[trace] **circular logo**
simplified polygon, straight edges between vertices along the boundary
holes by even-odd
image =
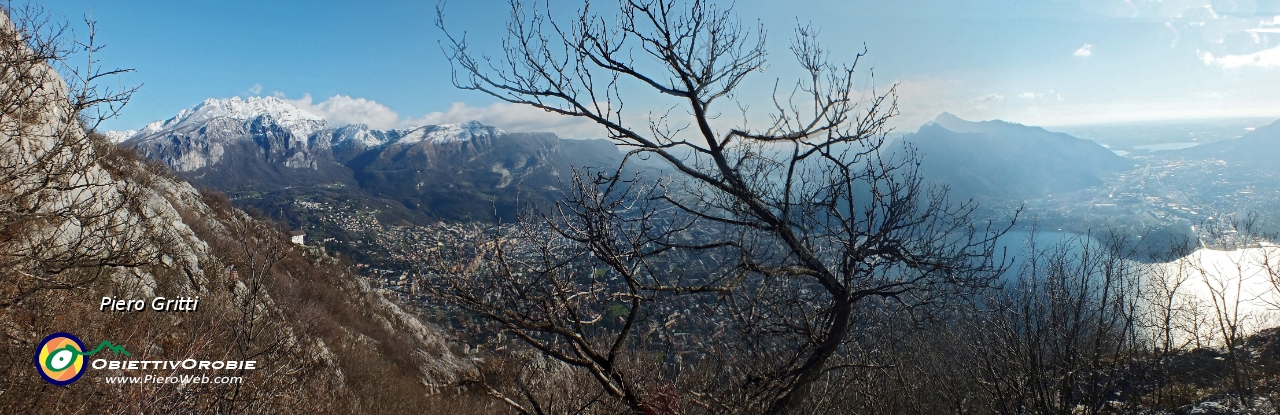
[[[84,345],[76,336],[63,332],[59,332],[47,336],[38,346],[34,357],[36,369],[47,382],[59,386],[66,386],[78,380],[83,374],[85,370]]]

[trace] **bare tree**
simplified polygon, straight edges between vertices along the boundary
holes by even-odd
[[[556,20],[545,5],[513,1],[504,52],[495,58],[474,53],[466,38],[445,30],[443,6],[437,24],[449,36],[444,49],[454,65],[455,86],[561,115],[586,118],[603,127],[613,141],[628,150],[627,160],[656,157],[672,169],[672,177],[661,180],[632,179],[622,168],[578,171],[561,204],[501,231],[463,255],[477,259],[472,266],[428,269],[428,273],[450,275],[439,294],[548,356],[592,374],[605,396],[637,412],[658,412],[659,403],[673,400],[665,385],[677,384],[686,394],[674,396],[708,412],[784,412],[803,409],[814,385],[842,371],[877,364],[859,359],[849,342],[852,334],[888,310],[907,310],[945,300],[949,295],[989,287],[1005,264],[996,256],[994,240],[1009,227],[975,224],[967,218],[974,204],[948,202],[946,189],[928,186],[917,173],[918,159],[910,148],[882,152],[896,108],[894,92],[859,91],[858,53],[850,64],[832,63],[811,27],[799,27],[790,48],[804,74],[790,87],[775,86],[767,123],[750,123],[752,102],[740,87],[748,76],[766,69],[765,29],[741,24],[729,8],[702,1],[623,0],[605,15],[595,14],[587,2],[572,19]],[[648,98],[674,99],[676,104],[644,123],[631,122],[623,106],[630,100],[648,102]],[[741,112],[743,123],[727,127],[722,111]]]
[[[1250,214],[1226,223],[1211,224],[1201,227],[1207,238],[1226,251],[1216,260],[1211,258],[1212,253],[1198,252],[1199,258],[1191,267],[1192,278],[1203,288],[1202,296],[1208,297],[1207,302],[1209,336],[1213,343],[1225,351],[1231,390],[1241,407],[1252,407],[1259,392],[1256,388],[1263,365],[1259,365],[1254,354],[1246,348],[1252,337],[1267,326],[1276,323],[1274,318],[1266,318],[1274,311],[1277,297],[1271,292],[1275,287],[1274,245],[1275,235],[1268,235],[1263,231],[1256,214]]]
[[[80,288],[98,279],[113,266],[131,266],[149,262],[155,254],[143,248],[142,211],[136,201],[139,186],[115,180],[112,168],[102,161],[110,146],[91,131],[100,122],[113,116],[137,88],[115,91],[96,87],[100,80],[126,71],[101,69],[97,65],[94,22],[86,17],[88,37],[76,38],[69,32],[69,24],[53,21],[40,8],[31,6],[17,9],[7,8],[0,20],[0,118],[0,268],[5,288],[0,291],[0,308],[8,308],[43,290]],[[85,57],[85,66],[71,65],[72,57]],[[14,25],[6,17],[14,15]]]
[[[1129,259],[1133,256],[1120,236],[1111,234],[1106,245],[1088,236],[1079,236],[1042,246],[1032,234],[1026,256],[1015,281],[987,302],[986,309],[975,328],[978,333],[971,338],[978,350],[970,355],[978,361],[973,370],[995,413],[1102,413],[1114,408],[1132,393],[1139,376],[1134,374],[1135,358],[1147,345],[1139,330],[1139,285],[1140,265]]]

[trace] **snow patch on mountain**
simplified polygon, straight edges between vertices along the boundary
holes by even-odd
[[[128,130],[124,131],[108,131],[103,134],[107,139],[113,143],[120,143],[127,140],[132,137],[138,134],[139,130]]]
[[[413,145],[421,143],[429,145],[471,142],[475,140],[489,140],[508,133],[502,130],[473,121],[465,123],[430,125],[398,130],[376,130],[364,124],[350,124],[335,128],[322,117],[276,97],[252,97],[245,99],[235,97],[227,99],[208,99],[193,107],[183,110],[168,120],[154,122],[135,132],[129,131],[111,133],[112,140],[138,149],[148,157],[161,160],[177,171],[188,172],[219,164],[224,156],[244,148],[256,148],[267,162],[295,169],[318,169],[322,161],[335,161],[335,151],[343,157],[350,157],[372,149],[398,144]]]
[[[216,119],[228,119],[247,122],[268,115],[276,124],[290,131],[296,140],[305,141],[314,134],[329,131],[330,135],[312,143],[324,146],[355,146],[361,148],[374,148],[390,144],[439,143],[465,142],[480,137],[491,137],[507,133],[503,130],[473,121],[462,123],[427,125],[401,130],[375,130],[364,124],[351,124],[334,129],[323,117],[313,114],[277,97],[251,97],[244,99],[235,97],[224,99],[210,98],[195,106],[181,111],[175,116],[167,120],[152,122],[140,130],[112,131],[106,134],[117,143],[135,138],[174,133],[182,134],[195,132]]]
[[[420,142],[440,143],[463,142],[479,137],[500,135],[505,134],[503,130],[483,125],[476,121],[464,123],[446,124],[424,126],[409,130],[396,143],[409,144]]]
[[[298,108],[276,97],[251,97],[244,99],[235,97],[227,99],[207,99],[194,107],[180,111],[176,116],[163,122],[153,122],[143,129],[143,133],[157,132],[163,130],[178,130],[190,127],[198,127],[210,120],[218,118],[227,118],[247,121],[266,115],[270,116],[281,126],[292,131],[297,137],[306,137],[312,132],[328,128],[329,124],[324,118]]]
[[[346,126],[339,128],[334,132],[332,142],[335,145],[357,145],[361,148],[373,148],[381,146],[400,136],[396,131],[371,130],[366,124],[351,124]]]

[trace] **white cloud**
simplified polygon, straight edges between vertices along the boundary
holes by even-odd
[[[1038,92],[1025,92],[1018,95],[1021,99],[1033,100],[1041,102],[1047,98],[1061,103],[1064,99],[1060,93],[1056,93],[1054,90],[1050,90],[1046,93]]]
[[[991,119],[1010,103],[1005,102],[1006,96],[993,92],[984,91],[973,87],[962,81],[953,79],[905,79],[895,81],[899,114],[890,120],[889,124],[898,131],[914,131],[923,123],[933,120],[936,116],[945,111],[966,119]]]
[[[405,127],[436,124],[475,121],[515,132],[552,132],[562,137],[571,138],[605,138],[605,130],[593,122],[584,118],[563,116],[547,112],[530,106],[505,103],[496,103],[483,107],[473,107],[461,102],[454,102],[447,111],[429,113],[419,118],[404,119],[400,124]]]
[[[1189,54],[1194,49],[1204,61],[1206,51],[1216,55],[1241,54],[1243,58],[1224,57],[1220,65],[1255,66],[1267,66],[1251,63],[1245,59],[1268,60],[1254,55],[1263,49],[1274,45],[1274,39],[1259,35],[1280,32],[1275,26],[1280,25],[1280,11],[1276,10],[1271,0],[1079,0],[1082,10],[1114,18],[1126,18],[1154,22],[1163,22],[1170,38],[1170,47],[1184,50]],[[1076,56],[1087,57],[1093,51],[1082,48],[1076,51]]]
[[[1092,51],[1093,45],[1089,43],[1084,43],[1084,45],[1078,49],[1073,53],[1073,56],[1078,57],[1089,57],[1092,55]]]
[[[304,94],[303,98],[295,100],[285,99],[285,101],[299,108],[324,118],[334,125],[339,126],[351,124],[366,124],[375,129],[383,129],[394,128],[400,125],[398,114],[387,107],[374,101],[361,98],[354,98],[343,95],[335,95],[321,102],[313,104],[313,99],[310,94]]]
[[[1004,97],[1005,96],[994,93],[989,94],[975,98],[971,101],[975,103],[983,103],[998,102],[1003,101]]]
[[[254,84],[253,86],[249,88],[249,92],[254,95],[260,94],[263,88],[261,84]]]
[[[1207,65],[1216,65],[1225,68],[1236,68],[1249,66],[1267,68],[1271,68],[1280,67],[1280,47],[1276,47],[1249,54],[1239,55],[1224,55],[1220,57],[1215,57],[1212,53],[1206,52],[1201,53],[1201,59]]]
[[[606,130],[585,118],[556,115],[530,106],[505,103],[496,103],[481,107],[473,107],[461,102],[455,102],[445,111],[432,112],[417,118],[409,117],[403,118],[395,111],[375,101],[343,95],[335,95],[317,103],[309,93],[298,99],[289,99],[282,93],[277,91],[272,94],[301,109],[324,118],[333,125],[364,124],[376,129],[408,128],[426,125],[475,121],[513,132],[552,132],[567,138],[606,138]]]

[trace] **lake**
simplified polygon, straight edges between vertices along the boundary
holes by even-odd
[[[1190,343],[1198,339],[1202,345],[1219,344],[1214,339],[1221,338],[1222,323],[1238,326],[1241,333],[1248,334],[1263,329],[1280,326],[1280,290],[1273,282],[1273,275],[1280,275],[1280,245],[1262,244],[1253,247],[1230,250],[1201,248],[1184,257],[1167,262],[1147,263],[1132,261],[1128,264],[1138,271],[1143,290],[1140,303],[1148,319],[1156,318],[1157,304],[1162,304],[1161,293],[1172,293],[1175,323],[1183,328],[1176,338]],[[1032,242],[1040,251],[1065,243],[1069,253],[1077,254],[1086,246],[1101,248],[1101,243],[1092,237],[1064,232],[1040,232],[1033,238],[1031,232],[1010,232],[999,243],[1016,260],[1005,277],[1006,282],[1012,281],[1025,263]]]
[[[1201,144],[1197,142],[1184,142],[1180,143],[1166,143],[1135,146],[1132,148],[1153,151],[1164,151],[1179,150],[1197,146]]]

